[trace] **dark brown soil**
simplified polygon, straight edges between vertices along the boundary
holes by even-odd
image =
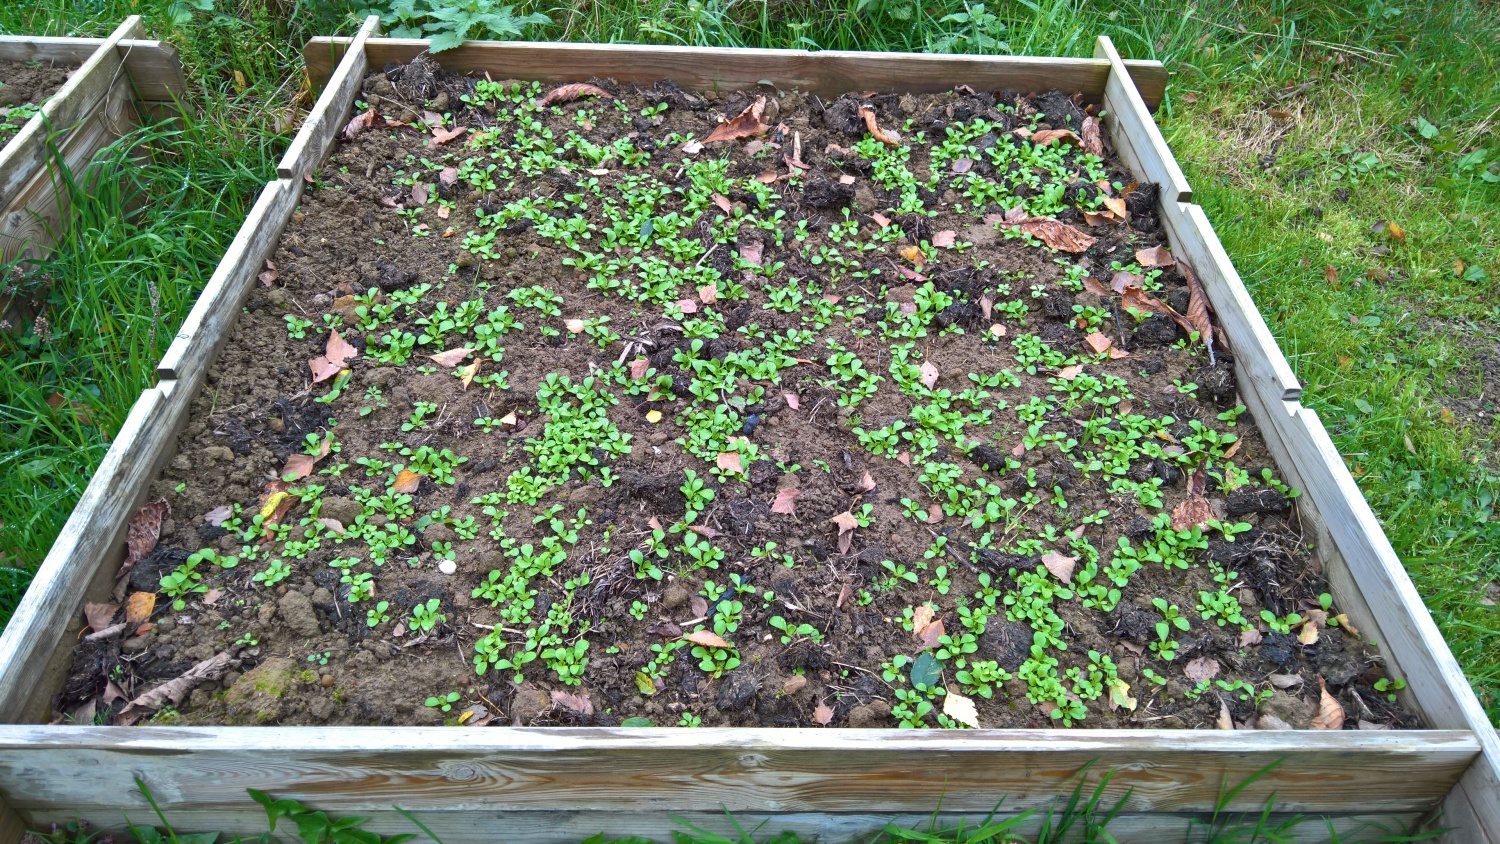
[[[1081,128],[1087,113],[1057,92],[1035,99],[962,90],[934,96],[767,97],[768,135],[685,152],[679,147],[752,104],[750,93],[709,100],[662,83],[646,91],[596,80],[619,99],[586,99],[534,113],[541,126],[518,132],[514,112],[541,90],[462,108],[475,83],[424,63],[371,75],[364,90],[377,115],[320,170],[196,401],[176,453],[151,490],[172,505],[157,550],[131,573],[130,592],[150,592],[201,547],[241,559],[234,569],[201,563],[202,587],[174,611],[165,593],[150,624],[81,648],[59,712],[96,700],[105,719],[130,698],[225,650],[239,663],[224,679],[203,683],[158,723],[611,724],[642,717],[658,725],[837,726],[951,725],[940,689],[972,699],[982,727],[1207,727],[1226,709],[1239,725],[1310,727],[1324,681],[1355,727],[1409,727],[1417,723],[1371,687],[1384,676],[1378,653],[1343,626],[1276,634],[1259,613],[1313,615],[1324,588],[1285,495],[1260,476],[1272,463],[1249,415],[1237,417],[1231,350],[1219,349],[1215,364],[1160,312],[1138,323],[1113,296],[1082,292],[1082,274],[1107,283],[1143,249],[1164,244],[1151,186],[1140,187],[1107,156],[1111,192],[1125,196],[1130,221],[1089,225],[1080,210],[1100,201],[1080,162],[1054,215],[1098,239],[1085,253],[1055,253],[1001,234],[983,216],[1006,211],[997,201],[970,201],[952,165],[916,142],[907,161],[924,214],[900,213],[902,190],[882,188],[882,149],[857,115],[862,102],[907,142],[988,120],[971,164],[982,180],[1015,185],[1019,166],[996,167],[990,148],[1029,149],[1014,129]],[[398,365],[377,362],[386,335],[473,300],[488,314],[504,304],[525,327],[503,336],[503,361],[486,352],[472,384],[425,356],[482,342],[474,328],[458,328]],[[1189,542],[1179,568],[1145,561],[1107,612],[1082,604],[1087,558],[1110,564],[1123,537],[1139,550]],[[524,651],[528,635],[588,648],[580,685],[565,683],[552,650],[524,666],[520,685],[503,665],[475,673],[476,644],[489,636],[505,658]],[[581,162],[577,143],[528,176],[502,156],[572,131],[601,147],[628,139],[650,162]],[[566,259],[657,257],[671,249],[677,286],[652,298],[650,277],[626,266],[608,292]],[[367,469],[355,459],[405,463],[386,443],[447,449],[467,462],[416,477],[410,501],[395,499],[396,464]],[[1189,497],[1190,473],[1202,464],[1212,515],[1245,531],[1226,542],[1218,528],[1152,526]],[[328,313],[359,352],[336,399],[319,404],[337,381],[311,382],[309,360],[325,353]],[[732,579],[743,585],[738,626],[720,628],[739,665],[714,677],[698,663],[722,647],[672,647],[732,612]],[[278,475],[307,440],[331,434],[339,445],[289,499]],[[541,448],[582,447],[531,505],[519,491]],[[1247,622],[1220,627],[1194,609],[1221,572]],[[1152,599],[1175,605],[1190,623],[1170,660],[1150,648],[1163,617]],[[1111,482],[1092,461],[1107,456],[1100,431],[1123,438],[1127,421],[1143,433]],[[411,125],[427,110],[452,112],[469,134],[439,146]],[[861,381],[831,370],[844,349],[883,381],[852,408],[840,404]],[[608,233],[607,205],[660,186],[655,206]],[[374,331],[355,328],[360,302],[391,303],[394,295],[415,301]],[[671,550],[658,581],[632,558],[659,528]],[[579,401],[550,398],[558,386],[614,397],[592,429]],[[878,455],[859,436],[900,420],[911,438]],[[509,575],[527,584],[529,604],[492,600],[483,587]],[[1181,274],[1166,269],[1156,295],[1182,312],[1190,297]],[[558,232],[582,202],[594,231],[570,250]],[[553,315],[510,297],[535,284],[562,298]],[[331,561],[352,559],[349,575],[372,575],[374,596],[358,600]],[[716,493],[694,516],[683,488],[690,470]],[[969,673],[979,661],[1009,673],[985,698]],[[728,162],[711,202],[694,180],[719,156]],[[413,629],[412,609],[435,600],[444,620],[426,633]],[[1156,484],[1163,500],[1148,507],[1110,483]],[[714,370],[780,359],[780,371],[734,372],[705,389]],[[918,639],[912,619],[930,612],[950,639]],[[542,197],[562,204],[531,219],[502,209]],[[405,540],[376,563],[368,537],[399,531]],[[1059,685],[1050,693],[1023,678],[1051,659]],[[692,564],[687,537],[722,554],[712,569]],[[605,318],[617,336],[596,342],[573,321]],[[974,514],[1005,500],[1013,516],[978,529]],[[1091,353],[1084,337],[1097,329],[1127,356]],[[953,235],[963,248],[925,246],[919,266],[899,250]],[[291,570],[274,588],[252,580],[275,559]],[[251,520],[260,511],[290,530],[267,540]],[[1046,573],[1057,554],[1081,558],[1073,575]],[[806,174],[790,180],[784,158],[799,145]],[[288,315],[313,322],[304,339],[288,339]],[[775,309],[795,278],[801,306]],[[776,358],[766,343],[806,330]],[[235,531],[219,525],[229,504],[242,507]],[[1012,193],[1032,208],[1045,182]],[[1023,357],[1022,345],[1041,340],[1051,356]],[[893,350],[905,347],[911,371],[893,368]],[[451,712],[424,702],[455,691]],[[763,207],[759,176],[778,176]],[[1220,685],[1184,676],[1216,668]],[[936,366],[930,388],[919,383],[921,364]],[[1039,588],[1055,596],[1023,611]],[[480,383],[503,368],[508,386]],[[486,154],[501,162],[485,185]],[[379,600],[389,617],[366,623]],[[999,372],[1004,381],[964,393]]]
[[[19,130],[34,111],[26,106],[39,106],[65,84],[74,67],[57,66],[0,60],[0,147],[9,141]]]

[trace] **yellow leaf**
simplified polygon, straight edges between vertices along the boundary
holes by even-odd
[[[458,369],[462,384],[465,389],[469,386],[476,375],[482,360],[477,360],[468,366],[462,367]]]
[[[1130,685],[1122,679],[1116,678],[1110,685],[1109,701],[1112,706],[1124,708],[1131,711],[1135,711],[1137,704],[1137,699],[1130,694]]]
[[[659,423],[663,417],[662,413],[658,410],[653,409],[647,413],[645,418],[649,423],[654,424]]]
[[[276,511],[281,502],[287,497],[288,492],[284,491],[278,491],[271,494],[267,499],[260,512],[263,519],[269,519]]]
[[[154,610],[157,594],[148,592],[136,592],[129,597],[126,604],[126,621],[130,626],[138,625],[148,620]]]
[[[943,712],[955,721],[973,728],[979,728],[977,709],[973,701],[950,690],[944,697]]]

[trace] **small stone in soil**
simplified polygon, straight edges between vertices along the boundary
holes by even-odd
[[[457,567],[455,562],[450,560],[445,560],[439,563],[438,568],[439,572],[445,575],[452,575],[456,573]]]

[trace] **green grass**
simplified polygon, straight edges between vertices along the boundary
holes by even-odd
[[[958,0],[820,0],[814,3],[656,0],[576,0],[572,5],[520,4],[517,12],[543,11],[554,22],[527,35],[555,39],[835,49],[914,50],[1090,55],[1095,34],[1109,34],[1127,57],[1163,59],[1175,75],[1158,121],[1305,388],[1305,402],[1320,412],[1493,719],[1500,722],[1500,609],[1481,600],[1500,578],[1500,524],[1493,507],[1500,480],[1500,430],[1493,415],[1500,405],[1500,266],[1495,225],[1500,188],[1482,175],[1500,147],[1500,62],[1493,50],[1500,18],[1482,1],[1299,3],[1264,0],[1198,12],[1188,2],[1114,3],[1048,0],[966,5]],[[127,13],[144,13],[149,31],[179,45],[190,68],[194,104],[205,116],[176,136],[156,139],[166,151],[116,198],[86,204],[81,218],[100,232],[63,251],[54,269],[53,343],[44,349],[7,345],[0,389],[0,564],[16,571],[8,595],[0,573],[0,619],[6,617],[26,572],[38,562],[106,446],[102,432],[118,424],[172,331],[288,137],[273,130],[301,82],[296,49],[308,32],[348,31],[353,18],[337,5],[244,0],[189,14],[163,0],[107,0],[70,4],[48,0],[0,9],[0,30],[101,34]],[[45,402],[54,390],[89,405],[91,425],[51,421]],[[153,196],[153,214],[120,224],[107,218],[136,189]],[[1399,224],[1404,241],[1370,230],[1380,220]],[[154,317],[145,285],[149,278],[160,291]],[[1490,360],[1488,392],[1476,366]]]

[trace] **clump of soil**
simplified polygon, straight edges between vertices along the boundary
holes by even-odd
[[[0,60],[0,147],[8,142],[40,108],[42,104],[64,85],[75,67]]]
[[[131,594],[161,593],[152,621],[83,645],[58,711],[117,714],[124,701],[223,652],[236,667],[199,684],[156,722],[209,723],[956,726],[1335,727],[1408,725],[1416,721],[1387,699],[1379,656],[1341,618],[1299,533],[1294,502],[1236,394],[1231,350],[1194,343],[1178,320],[1193,296],[1155,217],[1155,186],[1138,186],[1097,137],[1097,120],[1064,92],[1033,98],[961,88],[940,95],[695,94],[663,81],[645,90],[600,79],[549,93],[533,83],[472,81],[425,60],[371,74],[344,141],[317,175],[216,364],[154,492],[172,506],[157,549],[130,573]]]

